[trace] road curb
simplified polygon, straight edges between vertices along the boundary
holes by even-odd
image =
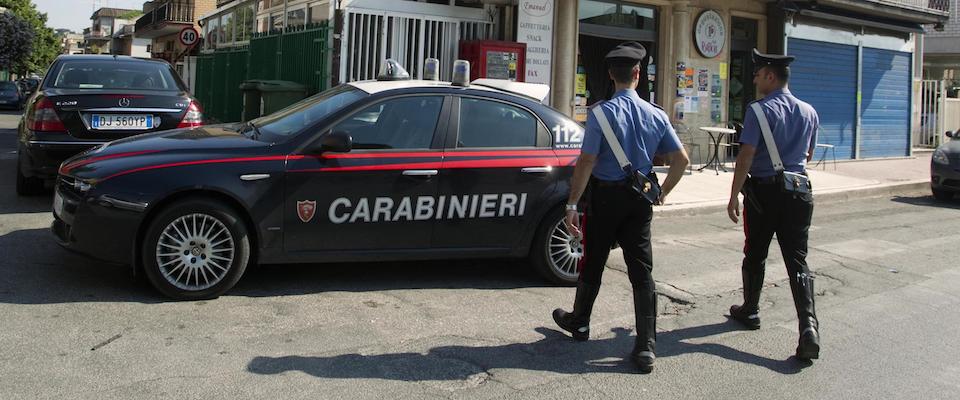
[[[930,182],[926,180],[921,180],[859,187],[853,188],[828,190],[821,192],[815,192],[815,198],[818,203],[846,201],[895,195],[910,192],[925,190],[929,190]],[[717,200],[691,204],[685,204],[655,208],[655,216],[665,217],[694,216],[715,213],[725,213],[727,204],[726,200]]]

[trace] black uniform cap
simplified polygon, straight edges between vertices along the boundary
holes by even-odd
[[[778,66],[787,67],[795,60],[794,56],[768,54],[760,53],[755,47],[753,50],[753,59],[755,71],[767,66]]]
[[[620,44],[612,50],[605,56],[605,60],[608,66],[634,66],[640,63],[646,56],[647,52],[645,48],[641,43],[633,41],[634,42],[625,42]]]

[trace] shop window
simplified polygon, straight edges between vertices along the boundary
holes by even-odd
[[[206,29],[206,41],[208,49],[214,49],[220,41],[220,31],[219,27],[220,23],[220,18],[212,18],[207,20]]]
[[[257,3],[257,9],[258,11],[262,11],[272,7],[271,0],[259,0]],[[282,0],[279,1],[282,3]]]
[[[222,33],[221,40],[219,40],[223,43],[229,43],[234,41],[235,20],[232,12],[221,15],[220,21]]]
[[[275,13],[270,15],[270,26],[269,26],[271,30],[279,30],[284,28],[284,17],[282,13]]]
[[[579,14],[580,22],[599,25],[625,28],[643,30],[656,30],[656,9],[650,7],[623,5],[594,0],[582,0],[579,4]]]
[[[537,126],[537,120],[528,112],[520,108],[500,102],[466,98],[461,99],[459,133],[457,148],[496,148],[519,147],[532,147],[536,146]]]
[[[250,40],[254,31],[254,22],[255,24],[254,16],[253,5],[245,5],[238,8],[236,12],[237,24],[237,29],[235,33],[236,37],[235,38],[236,41],[246,41]]]
[[[305,25],[307,20],[307,13],[306,8],[299,8],[301,9],[288,10],[287,15],[287,26],[292,27]]]

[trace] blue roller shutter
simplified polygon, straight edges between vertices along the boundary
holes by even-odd
[[[787,47],[788,53],[798,59],[791,65],[792,75],[789,88],[798,98],[811,104],[819,114],[821,128],[818,142],[835,145],[837,159],[849,159],[854,157],[856,126],[857,46],[853,46],[790,38]]]
[[[911,69],[912,58],[910,53],[864,48],[863,53],[862,75],[861,154],[862,158],[909,156],[910,144]]]

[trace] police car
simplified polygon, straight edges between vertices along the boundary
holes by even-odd
[[[582,247],[566,233],[562,220],[568,185],[584,130],[571,119],[542,104],[549,88],[542,85],[483,79],[467,82],[468,68],[458,68],[453,83],[430,80],[414,81],[397,63],[389,61],[378,80],[344,84],[249,123],[217,125],[152,133],[110,142],[65,161],[60,168],[54,198],[52,231],[62,246],[101,260],[132,265],[162,293],[176,299],[214,298],[232,288],[250,264],[307,263],[505,257],[526,257],[548,280],[560,284],[575,284]]]

